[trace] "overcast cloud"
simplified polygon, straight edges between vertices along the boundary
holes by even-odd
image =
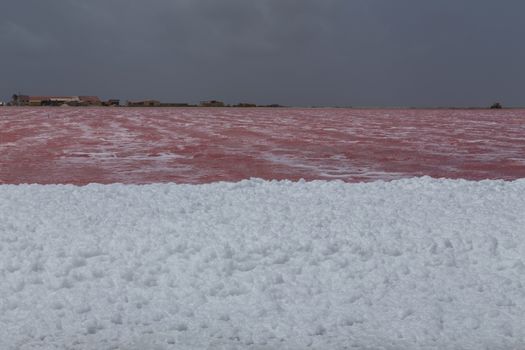
[[[450,0],[432,1],[410,0],[92,0],[18,0],[3,2],[0,8],[0,45],[1,55],[0,100],[7,100],[15,91],[30,94],[98,95],[104,98],[138,99],[155,98],[168,102],[196,102],[206,99],[220,99],[230,102],[280,103],[288,105],[419,106],[484,106],[497,100],[508,106],[525,106],[525,0]]]

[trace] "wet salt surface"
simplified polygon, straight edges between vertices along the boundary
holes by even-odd
[[[525,339],[525,180],[472,182],[423,178],[363,184],[346,184],[339,181],[306,183],[250,181],[201,185],[162,184],[143,186],[123,185],[55,186],[25,185],[0,187],[0,348],[7,350],[52,349],[87,350],[112,349],[265,349],[524,349]]]
[[[86,184],[91,182],[140,184],[166,182],[189,183],[207,183],[215,181],[236,181],[253,177],[268,179],[338,179],[349,182],[395,179],[426,175],[437,177],[472,179],[515,179],[525,177],[525,110],[366,110],[344,109],[220,109],[32,108],[0,108],[0,182],[9,184],[30,183],[50,184],[55,183]]]

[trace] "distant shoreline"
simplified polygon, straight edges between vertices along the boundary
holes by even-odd
[[[252,106],[248,107],[230,106],[210,107],[194,105],[186,106],[103,106],[26,106],[0,105],[0,108],[44,108],[49,109],[72,108],[87,109],[91,108],[104,109],[120,108],[139,109],[192,109],[273,109],[343,109],[366,110],[497,110],[518,110],[525,109],[525,106],[519,107],[504,107],[499,109],[495,109],[488,107],[407,107],[359,106],[271,106]]]

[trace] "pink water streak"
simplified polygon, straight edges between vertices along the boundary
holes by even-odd
[[[525,110],[368,110],[346,109],[234,109],[167,108],[137,109],[119,108],[65,108],[0,108],[0,183],[9,184],[31,183],[48,184],[126,183],[135,184],[166,182],[189,183],[206,183],[216,181],[236,181],[252,177],[268,179],[338,179],[349,182],[384,180],[427,175],[435,177],[460,178],[472,180],[493,179],[511,180],[525,177]]]

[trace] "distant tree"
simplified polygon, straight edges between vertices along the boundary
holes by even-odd
[[[12,97],[12,101],[14,105],[15,103],[15,106],[18,102],[18,96],[17,94],[13,94]]]
[[[502,105],[498,102],[495,103],[490,106],[490,109],[502,109]]]

